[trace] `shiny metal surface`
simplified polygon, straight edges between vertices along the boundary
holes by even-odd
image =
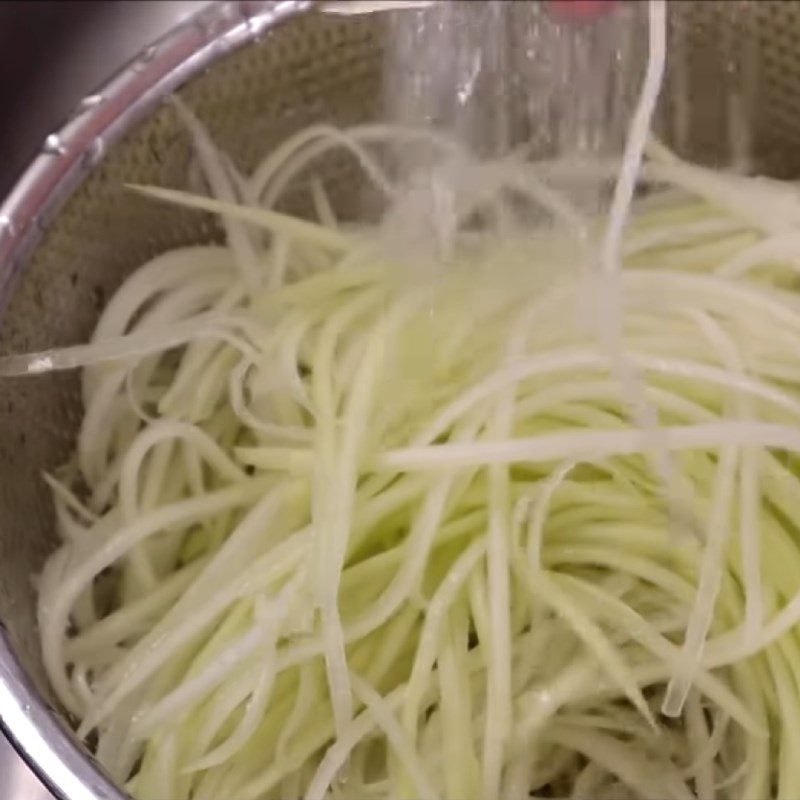
[[[100,95],[94,91],[104,79],[137,54],[144,46],[208,5],[209,0],[121,0],[115,3],[85,2],[72,3],[68,10],[50,3],[37,4],[7,3],[0,11],[6,27],[5,42],[10,45],[12,37],[20,37],[15,25],[24,16],[34,28],[22,44],[28,44],[34,35],[39,38],[42,50],[51,57],[45,68],[31,62],[35,55],[26,47],[4,50],[4,63],[13,68],[23,83],[13,95],[9,86],[4,87],[3,102],[5,121],[2,137],[3,163],[0,167],[0,193],[6,193],[30,156],[33,142],[40,141],[80,103],[88,107],[99,101]],[[0,797],[4,800],[52,800],[53,796],[0,732]],[[58,28],[66,21],[75,24],[68,34]],[[44,18],[50,20],[49,27],[40,25]]]
[[[7,800],[53,800],[53,796],[39,780],[33,772],[4,737],[0,734],[0,795]]]
[[[33,398],[9,383],[3,391],[4,420],[0,427],[0,472],[0,724],[54,795],[65,800],[118,800],[123,796],[69,731],[68,725],[46,701],[49,693],[41,674],[35,636],[31,581],[47,548],[48,513],[36,485],[39,471],[62,449],[65,434],[74,422],[75,395],[69,391],[46,389],[40,399],[50,396],[61,409],[50,415]],[[64,128],[47,137],[40,153],[0,209],[0,307],[7,303],[15,277],[34,244],[43,236],[64,244],[69,235],[62,225],[49,226],[71,191],[102,162],[113,167],[114,159],[105,156],[115,143],[162,100],[211,62],[234,50],[284,18],[305,8],[305,2],[230,2],[213,4],[182,24],[144,51],[129,67],[82,104]],[[34,337],[66,334],[72,323],[62,328],[59,313],[44,325],[38,325],[24,287],[38,283],[25,281],[9,306],[0,335],[0,350],[15,349],[35,329]],[[73,288],[73,319],[93,317],[99,300],[90,305],[64,266],[69,254],[61,248],[57,274]],[[36,294],[43,290],[54,307],[59,306],[60,281],[39,281]],[[118,281],[122,273],[105,271],[98,281]],[[50,446],[35,431],[49,431]],[[13,308],[28,308],[17,319]],[[91,244],[83,235],[78,237],[84,248]],[[8,479],[14,475],[20,480],[14,487]],[[93,198],[103,201],[95,186]],[[13,786],[16,792],[20,781],[15,775]],[[28,424],[18,413],[24,408]]]
[[[240,169],[248,170],[274,145],[306,124],[323,121],[347,125],[380,115],[381,27],[375,20],[300,13],[313,5],[305,0],[218,2],[170,33],[98,93],[91,93],[65,128],[52,136],[0,210],[0,352],[19,352],[85,341],[103,304],[127,274],[146,259],[169,247],[220,237],[216,223],[204,215],[154,205],[123,190],[126,181],[185,187],[191,164],[191,150],[185,131],[161,99],[178,90]],[[52,548],[51,509],[39,473],[62,463],[70,453],[82,412],[75,375],[58,374],[4,382],[0,399],[0,622],[0,720],[48,784],[65,800],[121,800],[121,796],[48,705],[50,694],[43,674],[36,631],[34,591],[31,580]],[[800,61],[794,47],[773,49],[771,41],[795,41],[800,28],[800,4],[759,0],[735,5],[758,29],[734,31],[721,50],[719,31],[732,2],[704,2],[671,4],[686,48],[686,65],[680,80],[706,98],[692,102],[700,111],[678,139],[686,153],[713,161],[727,142],[728,117],[719,102],[719,75],[742,35],[766,54],[753,113],[759,124],[753,134],[756,154],[766,171],[783,175],[800,173]],[[342,211],[358,194],[357,171],[348,159],[335,157],[321,166],[327,187]],[[669,107],[670,88],[681,83],[673,74],[664,93]],[[667,113],[667,132],[676,115]]]

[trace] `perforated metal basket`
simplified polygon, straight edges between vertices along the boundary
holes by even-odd
[[[208,217],[157,206],[124,191],[126,181],[184,187],[190,159],[189,142],[171,110],[159,101],[178,90],[241,169],[248,169],[275,143],[315,120],[349,124],[379,117],[382,61],[381,24],[374,16],[334,17],[304,1],[219,3],[149,48],[99,94],[86,99],[62,133],[52,137],[0,211],[0,352],[20,352],[85,341],[104,302],[131,270],[164,248],[211,239],[219,234]],[[40,663],[32,579],[53,545],[51,510],[40,472],[62,463],[70,451],[81,412],[76,375],[59,374],[0,383],[0,723],[55,794],[67,800],[121,799],[54,709]],[[671,3],[670,61],[673,68],[664,95],[662,131],[689,156],[716,163],[727,158],[729,108],[722,86],[755,79],[748,92],[756,168],[779,177],[800,176],[800,3],[763,0],[697,0]],[[326,184],[340,202],[348,200],[355,178],[351,164],[332,162]],[[750,52],[758,66],[754,78],[736,73],[741,53]]]

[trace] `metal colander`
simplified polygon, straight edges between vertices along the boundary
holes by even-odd
[[[87,97],[63,131],[51,137],[0,212],[0,352],[21,352],[85,341],[104,302],[132,269],[164,249],[219,237],[213,219],[146,201],[123,190],[126,181],[185,187],[191,159],[189,141],[173,110],[160,101],[177,90],[240,168],[247,171],[273,146],[302,127],[319,120],[345,125],[379,117],[382,80],[382,26],[375,16],[333,17],[307,1],[262,2],[217,3],[149,48],[96,96]],[[63,373],[0,383],[0,721],[28,760],[55,793],[66,800],[122,799],[52,708],[40,660],[32,579],[54,545],[51,509],[40,471],[62,464],[70,452],[81,413],[76,375]],[[739,86],[747,97],[756,169],[780,177],[800,176],[800,3],[765,0],[696,1],[671,3],[670,74],[662,98],[661,132],[684,155],[713,164],[726,160],[730,114],[723,86]],[[326,166],[326,185],[340,204],[352,199],[356,172],[351,162],[332,159]],[[741,74],[742,53],[758,67],[753,74]]]

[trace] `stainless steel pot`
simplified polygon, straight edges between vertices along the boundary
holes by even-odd
[[[111,4],[97,0],[75,0],[68,4],[47,0],[33,4],[19,0],[11,0],[0,5],[0,71],[15,78],[0,83],[0,107],[3,111],[4,124],[0,129],[0,196],[5,196],[47,134],[69,114],[80,99],[89,94],[123,63],[133,58],[143,47],[207,5],[209,0],[119,0]],[[0,796],[6,800],[52,800],[52,796],[0,733]]]
[[[152,45],[100,91],[85,98],[65,128],[53,134],[0,209],[0,307],[5,307],[0,343],[2,351],[78,339],[87,333],[100,302],[145,253],[98,248],[87,260],[78,251],[106,237],[126,249],[132,241],[124,233],[127,202],[120,190],[123,181],[135,178],[175,180],[186,167],[186,144],[158,107],[162,99],[208,67],[246,43],[254,41],[309,5],[301,0],[281,2],[238,2],[214,4]],[[0,724],[18,750],[54,794],[65,800],[120,800],[125,795],[107,779],[55,709],[41,669],[35,631],[32,578],[52,542],[45,497],[39,485],[39,472],[62,459],[74,425],[77,397],[72,380],[29,384],[10,382],[0,389],[0,688]],[[152,252],[177,241],[204,235],[177,225],[163,240],[143,217],[138,217],[144,249]],[[225,119],[226,95],[220,82],[206,98],[219,120]],[[47,265],[53,257],[61,264],[53,273]]]
[[[188,140],[171,110],[160,101],[178,90],[241,169],[248,169],[274,144],[306,124],[322,120],[346,125],[377,116],[381,84],[381,28],[372,17],[338,18],[309,11],[311,0],[217,2],[154,44],[99,92],[86,98],[63,130],[52,135],[0,210],[0,352],[21,352],[86,340],[102,304],[132,269],[154,254],[172,246],[206,240],[217,234],[211,219],[154,205],[123,191],[123,183],[133,181],[180,187],[185,184],[190,155]],[[39,473],[60,464],[69,453],[81,412],[76,375],[59,374],[2,382],[0,394],[0,724],[51,790],[63,800],[122,800],[123,794],[107,779],[56,709],[42,671],[36,630],[33,580],[53,545],[50,504]],[[800,4],[758,0],[704,1],[672,4],[671,37],[674,69],[666,86],[664,130],[689,155],[712,161],[725,159],[729,115],[720,86],[745,80],[735,70],[736,54],[753,51],[758,64],[756,91],[746,91],[756,163],[766,172],[783,176],[800,174]],[[326,183],[340,200],[350,195],[355,175],[349,162],[331,161]],[[688,102],[689,115],[682,114],[681,104]]]

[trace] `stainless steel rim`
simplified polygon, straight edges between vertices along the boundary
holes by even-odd
[[[48,137],[39,153],[0,208],[0,311],[8,299],[13,280],[46,227],[74,189],[103,156],[107,149],[169,94],[221,56],[257,38],[274,25],[309,8],[314,0],[239,0],[235,2],[215,2],[143,50],[138,57],[113,78],[98,93],[85,98],[65,127]],[[0,726],[26,762],[59,800],[124,800],[125,796],[81,746],[55,712],[44,701],[18,663],[0,623]]]

